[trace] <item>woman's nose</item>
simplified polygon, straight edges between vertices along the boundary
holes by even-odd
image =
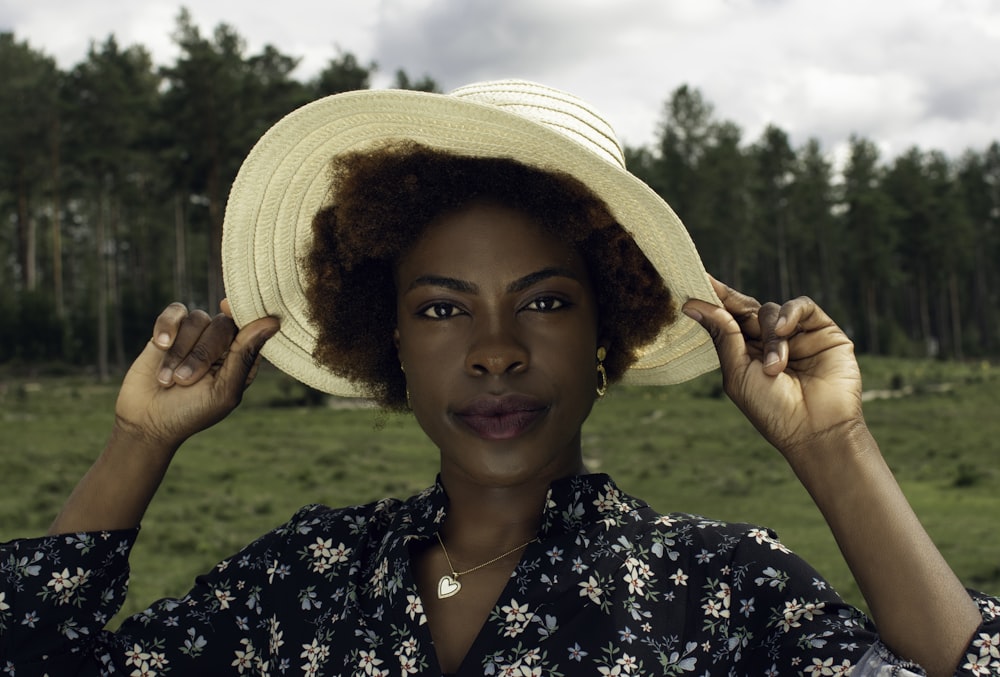
[[[528,367],[529,355],[527,348],[518,337],[514,327],[507,322],[495,320],[479,323],[466,357],[466,369],[472,375],[499,375],[522,372]]]

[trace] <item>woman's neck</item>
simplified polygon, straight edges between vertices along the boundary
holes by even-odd
[[[458,472],[449,472],[449,468],[442,468],[441,480],[449,498],[449,509],[441,534],[450,552],[454,551],[456,557],[462,560],[490,557],[503,550],[525,543],[536,536],[542,517],[549,488],[552,482],[563,477],[588,472],[581,462],[575,466],[555,474],[543,474],[528,481],[506,486],[486,485],[472,481]]]

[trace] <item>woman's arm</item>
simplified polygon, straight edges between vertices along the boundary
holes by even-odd
[[[189,437],[221,420],[237,406],[255,374],[258,355],[265,341],[279,329],[275,318],[261,318],[238,331],[227,312],[211,317],[201,311],[189,312],[181,303],[168,306],[156,320],[152,338],[127,373],[117,400],[114,426],[105,450],[76,487],[52,525],[49,534],[136,528],[158,487],[176,450]]]
[[[710,331],[720,357],[725,391],[764,436],[783,454],[824,515],[871,610],[882,640],[900,657],[919,663],[931,675],[952,675],[982,618],[974,603],[921,526],[890,471],[866,425],[861,410],[861,380],[851,341],[813,301],[802,297],[781,305],[760,303],[713,280],[724,308],[693,299],[685,304],[684,311]]]

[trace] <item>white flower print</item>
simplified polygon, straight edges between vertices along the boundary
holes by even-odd
[[[973,646],[979,649],[980,656],[991,656],[989,657],[1000,659],[1000,633],[991,635],[987,633],[980,633],[975,641],[973,641]]]
[[[413,674],[417,673],[417,662],[415,658],[409,655],[398,655],[400,664],[401,672],[402,675]]]
[[[515,637],[522,634],[534,617],[531,613],[528,605],[518,603],[516,599],[512,599],[509,604],[500,606],[500,610],[504,617],[505,624],[504,629],[503,636],[508,637]]]
[[[240,642],[243,648],[235,650],[235,654],[236,658],[232,661],[231,666],[236,668],[237,674],[244,674],[244,671],[252,668],[254,664],[254,660],[256,656],[256,652],[253,645],[249,639],[244,638]]]
[[[798,599],[793,599],[789,601],[786,601],[779,626],[786,633],[792,629],[801,627],[801,620],[812,621],[815,616],[823,615],[825,603],[805,603]]]
[[[724,617],[728,617],[728,611],[723,608],[722,602],[714,598],[706,601],[706,603],[702,605],[702,609],[705,611],[705,615],[717,618]]]
[[[832,669],[834,677],[845,677],[853,671],[854,666],[852,662],[846,659],[845,659],[839,664],[833,665]]]
[[[306,675],[315,675],[319,673],[319,669],[329,655],[330,651],[329,646],[325,644],[321,644],[318,639],[314,639],[311,643],[302,645],[303,650],[300,654],[300,658],[304,658],[308,661],[300,667]]]
[[[682,569],[678,568],[677,572],[668,578],[674,582],[675,586],[686,586],[688,581],[689,577]]]
[[[579,583],[578,585],[581,589],[579,595],[589,597],[590,600],[596,603],[600,603],[603,591],[598,582],[593,576],[590,576],[588,581]]]
[[[325,559],[331,557],[332,539],[323,539],[322,537],[318,537],[314,543],[309,546],[314,558],[320,558]]]
[[[506,615],[506,620],[508,623],[513,622],[524,622],[526,619],[526,614],[529,608],[525,605],[521,605],[515,600],[511,600],[510,604],[502,606],[501,609]]]
[[[807,666],[804,671],[808,674],[814,677],[833,675],[833,657],[823,659],[817,658],[812,658],[812,664]]]
[[[61,572],[55,572],[51,573],[52,579],[48,582],[48,586],[53,587],[56,592],[60,592],[64,590],[71,590],[75,584],[73,579],[70,574],[68,568],[64,568]]]
[[[364,651],[360,652],[358,662],[358,667],[363,669],[365,674],[368,675],[377,674],[377,666],[383,663],[382,659],[377,658],[374,651]]]
[[[628,654],[624,654],[619,658],[617,660],[617,664],[621,666],[624,673],[630,674],[636,670],[638,666],[636,659]]]
[[[627,584],[629,592],[633,594],[642,594],[645,583],[641,576],[633,572],[629,572],[624,575],[624,580]]]
[[[397,651],[397,655],[405,655],[409,656],[415,654],[418,649],[418,644],[416,639],[411,637],[403,641],[399,646],[399,650]]]
[[[419,596],[410,594],[405,598],[407,599],[406,612],[411,620],[415,619],[419,614],[421,617],[421,625],[426,621],[423,615],[423,611],[422,602]]]
[[[164,653],[154,651],[150,651],[149,656],[149,661],[150,665],[162,671],[169,663],[169,661]]]
[[[977,677],[986,676],[993,674],[991,663],[992,663],[990,656],[977,656],[971,653],[966,655],[966,662],[961,669],[968,670]]]
[[[385,584],[388,573],[389,563],[388,559],[382,559],[369,580],[373,587],[373,593],[376,597],[380,597],[384,596],[386,588]]]
[[[269,620],[268,624],[269,630],[269,650],[272,655],[276,655],[284,644],[283,636],[284,632],[280,630],[280,622],[276,616],[272,616]]]
[[[597,507],[598,511],[602,513],[610,512],[614,509],[616,504],[610,495],[598,494],[597,498],[592,503]]]
[[[219,604],[221,609],[229,609],[229,603],[235,600],[237,598],[226,588],[218,588],[214,591],[214,595]]]
[[[144,662],[148,661],[150,657],[149,653],[144,651],[142,647],[138,644],[134,644],[131,649],[125,650],[126,661],[125,666],[137,666]]]

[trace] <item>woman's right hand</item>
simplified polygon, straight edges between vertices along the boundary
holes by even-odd
[[[238,330],[228,311],[228,304],[223,300],[223,312],[213,317],[200,310],[190,311],[181,303],[172,303],[163,310],[155,322],[152,338],[126,374],[116,405],[116,432],[148,447],[173,451],[190,436],[222,420],[240,403],[243,394],[255,376],[259,353],[265,342],[278,331],[279,321],[272,317],[260,318]]]

